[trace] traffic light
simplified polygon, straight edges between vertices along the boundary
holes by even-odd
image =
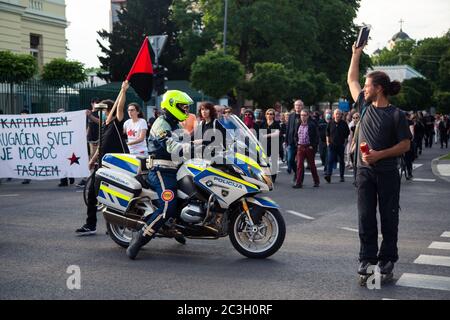
[[[154,89],[158,96],[161,95],[165,93],[167,89],[166,85],[166,81],[168,80],[166,76],[167,68],[165,68],[161,66],[158,66],[160,67],[154,69]]]

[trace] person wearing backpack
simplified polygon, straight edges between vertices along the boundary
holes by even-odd
[[[406,118],[403,112],[389,103],[389,97],[399,93],[401,86],[398,81],[391,81],[388,75],[384,72],[376,71],[367,75],[364,88],[361,89],[359,78],[359,64],[364,46],[358,48],[354,45],[347,81],[351,94],[359,109],[361,117],[357,130],[356,143],[356,161],[357,167],[356,180],[360,246],[358,271],[361,280],[360,284],[364,285],[375,263],[380,271],[382,281],[392,279],[394,264],[398,259],[398,250],[397,246],[398,236],[400,181],[397,166],[397,158],[409,150],[411,135]],[[380,248],[378,248],[377,207],[378,204],[383,238]],[[366,143],[369,150],[363,154],[360,149],[360,143]]]

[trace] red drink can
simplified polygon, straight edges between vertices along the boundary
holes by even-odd
[[[363,154],[369,154],[369,147],[366,142],[362,142],[360,145],[360,149]]]

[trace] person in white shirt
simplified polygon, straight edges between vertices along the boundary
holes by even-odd
[[[139,104],[135,103],[128,104],[128,114],[130,118],[124,124],[123,128],[128,140],[127,144],[130,152],[130,154],[146,156],[148,155],[148,151],[146,139],[146,133],[148,129],[147,122],[143,119]]]

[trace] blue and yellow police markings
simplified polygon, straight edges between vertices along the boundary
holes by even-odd
[[[102,162],[105,163],[109,164],[126,171],[134,174],[138,174],[139,172],[140,165],[140,161],[136,159],[125,154],[108,154],[103,157]]]

